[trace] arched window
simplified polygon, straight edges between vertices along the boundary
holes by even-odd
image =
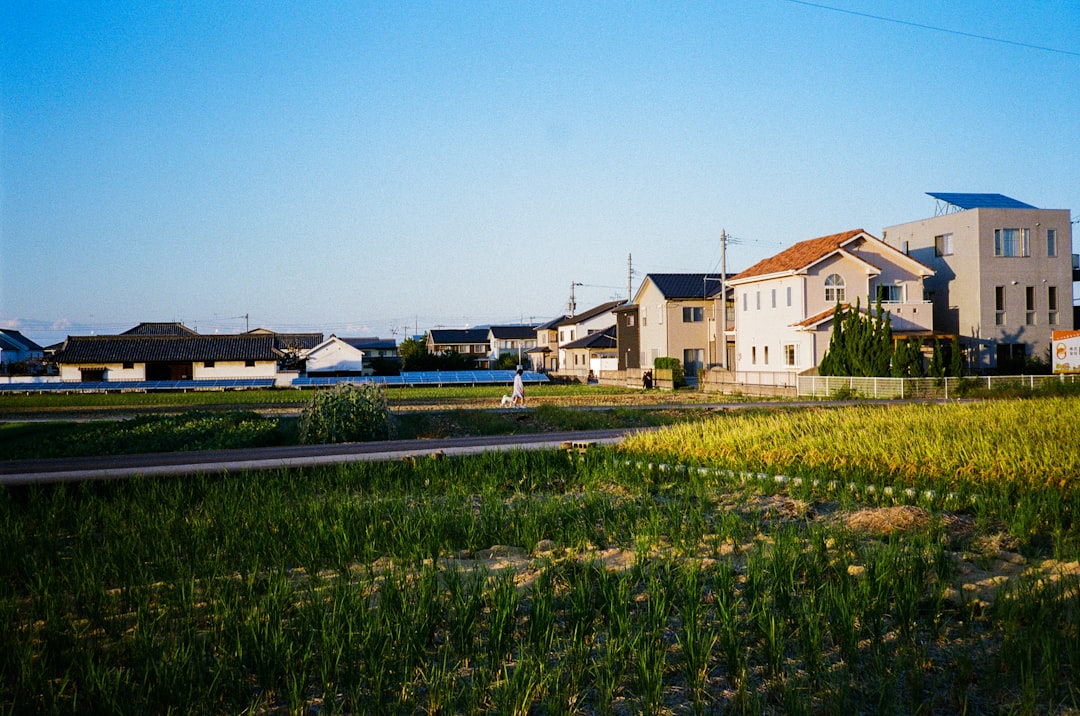
[[[843,277],[837,274],[831,274],[825,280],[825,301],[828,303],[839,303],[845,301],[845,283]]]

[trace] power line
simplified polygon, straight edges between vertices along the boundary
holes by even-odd
[[[1080,57],[1080,52],[1065,50],[968,32],[940,27],[852,10],[825,5],[804,0],[787,0],[787,2],[852,15],[923,29],[988,41],[1077,57]]]

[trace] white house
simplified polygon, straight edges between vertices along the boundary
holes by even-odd
[[[332,334],[328,339],[305,352],[304,357],[307,373],[321,375],[364,375],[364,359],[365,353],[344,340]]]
[[[801,242],[744,270],[728,281],[733,290],[736,321],[735,373],[743,382],[785,385],[794,384],[794,376],[817,366],[827,348],[831,335],[833,312],[837,304],[872,307],[880,297],[882,308],[890,313],[894,335],[930,335],[933,330],[933,305],[923,296],[923,281],[933,275],[932,269],[861,229],[857,229]]]

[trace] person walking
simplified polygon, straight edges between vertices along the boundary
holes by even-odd
[[[514,377],[512,397],[512,405],[516,406],[525,407],[525,400],[523,380],[523,370],[518,368]]]

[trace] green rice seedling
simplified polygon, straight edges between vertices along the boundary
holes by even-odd
[[[486,593],[486,604],[488,616],[488,633],[487,652],[490,668],[496,670],[513,648],[519,601],[513,574],[508,572],[496,580],[494,588]]]
[[[504,664],[501,679],[494,689],[493,700],[497,713],[509,716],[524,716],[529,713],[532,704],[542,684],[542,668],[533,657],[527,657],[519,660],[514,667]]]
[[[449,595],[449,625],[451,640],[455,650],[464,663],[468,665],[476,653],[480,619],[484,604],[483,590],[484,582],[484,575],[475,571],[471,577],[464,578],[460,569],[454,568],[445,573],[445,582]]]
[[[550,573],[545,571],[536,582],[531,591],[531,601],[528,614],[527,627],[528,640],[532,655],[537,666],[544,665],[551,651],[555,633],[555,585]]]
[[[704,590],[700,572],[696,564],[688,561],[682,571],[682,581],[681,602],[679,609],[681,627],[677,634],[677,638],[683,659],[683,669],[690,692],[695,714],[704,713],[706,702],[705,683],[710,667],[713,654],[719,641],[719,636],[713,627],[705,625],[703,610]]]

